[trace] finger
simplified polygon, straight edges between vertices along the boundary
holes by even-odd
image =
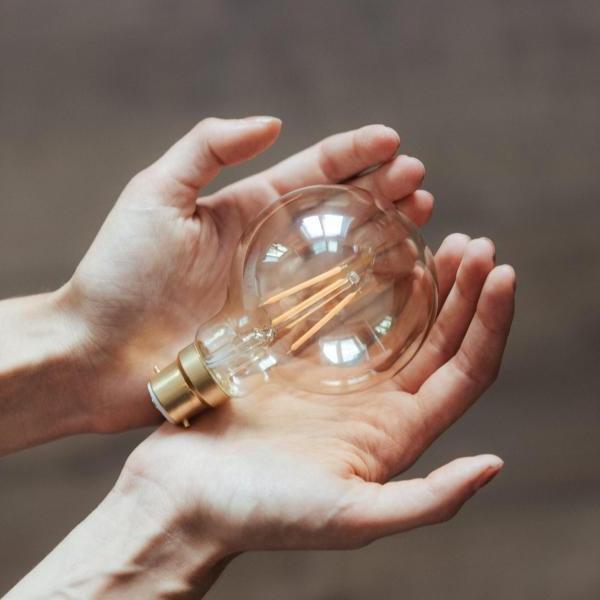
[[[264,150],[274,142],[280,132],[281,121],[273,117],[249,117],[244,119],[228,119],[208,118],[200,122],[187,134],[172,146],[166,153],[147,169],[137,176],[138,184],[140,180],[159,193],[152,196],[162,202],[182,208],[187,207],[193,212],[198,191],[215,177],[223,166],[232,165],[251,158]]]
[[[387,161],[395,154],[400,142],[398,134],[391,128],[381,125],[369,125],[356,130],[333,135],[262,172],[251,176],[225,187],[208,197],[201,199],[203,203],[226,214],[225,220],[230,220],[230,215],[234,214],[239,217],[242,228],[246,227],[258,212],[283,195],[295,189],[309,185],[338,183],[369,167]]]
[[[367,190],[377,197],[395,201],[405,197],[414,192],[421,186],[425,176],[425,167],[420,160],[404,155],[400,155],[374,171],[368,174],[349,181],[348,183]]]
[[[348,516],[360,540],[360,533],[364,535],[363,542],[422,526],[442,522],[451,519],[469,498],[500,472],[504,462],[495,455],[481,455],[457,459],[434,471],[425,478],[396,482],[390,482],[383,485],[372,483],[359,484],[358,501],[353,504]]]
[[[376,164],[387,161],[395,154],[400,143],[399,135],[392,129],[383,125],[369,125],[359,129],[333,135],[268,169],[263,175],[280,194],[284,194],[294,189],[309,185],[338,183]]]
[[[514,269],[506,264],[493,269],[486,279],[474,316],[458,352],[423,383],[415,397],[421,408],[428,429],[427,436],[434,439],[462,414],[493,382],[498,374],[503,353],[511,326],[514,311],[515,275]]]
[[[411,363],[398,375],[397,382],[404,391],[415,392],[430,375],[456,353],[473,318],[482,289],[487,276],[494,266],[494,245],[485,237],[468,242],[452,288],[426,341]]]
[[[459,233],[455,233],[446,237],[440,246],[435,256],[435,265],[438,283],[439,311],[440,312],[456,279],[457,273],[467,246],[471,238],[465,234]]]
[[[424,226],[429,220],[433,211],[434,205],[434,198],[432,194],[425,190],[417,190],[396,202],[396,206],[400,209],[402,213],[418,227]]]

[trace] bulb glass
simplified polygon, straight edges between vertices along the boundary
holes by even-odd
[[[349,186],[329,185],[303,188],[286,195],[263,211],[244,235],[232,267],[228,300],[220,314],[197,331],[196,343],[208,371],[228,396],[243,396],[265,382],[276,381],[305,391],[329,394],[347,393],[364,389],[390,378],[406,366],[422,344],[435,318],[437,310],[437,287],[433,258],[417,229],[392,203],[377,200],[367,191]]]

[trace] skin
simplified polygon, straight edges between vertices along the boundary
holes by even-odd
[[[15,597],[35,596],[38,591],[87,595],[194,597],[206,590],[233,556],[247,550],[285,548],[355,548],[383,536],[448,519],[503,467],[500,458],[487,454],[454,460],[421,479],[393,481],[484,392],[497,376],[514,309],[515,274],[511,266],[494,266],[494,247],[490,240],[454,234],[445,239],[435,257],[440,283],[441,307],[435,326],[416,358],[393,380],[365,392],[337,397],[308,394],[272,384],[243,399],[234,399],[196,420],[186,432],[165,423],[139,446],[129,458],[117,483],[103,503],[14,590]],[[418,226],[428,221],[434,203],[431,194],[419,189],[425,173],[421,161],[396,154],[400,140],[394,131],[378,124],[334,136],[263,172],[205,197],[201,190],[224,166],[248,159],[270,146],[280,132],[280,120],[262,117],[239,120],[205,119],[127,186],[70,282],[54,294],[31,301],[28,322],[46,319],[69,341],[53,358],[73,374],[71,383],[58,382],[56,387],[88,389],[85,400],[63,400],[75,413],[67,431],[116,431],[157,421],[144,392],[150,364],[163,364],[193,336],[195,326],[215,313],[224,302],[230,261],[243,228],[262,207],[285,192],[303,185],[347,180],[397,203]],[[5,402],[2,389],[20,390],[13,373],[39,371],[48,361],[50,344],[39,343],[34,360],[23,350],[10,359],[0,355],[0,364],[13,363],[0,379],[0,402]],[[7,428],[6,452],[40,438],[33,420],[21,413],[28,441],[22,442]],[[19,325],[19,306],[0,306],[0,319]],[[379,163],[384,165],[368,175],[352,179],[354,174]],[[77,381],[97,381],[94,392]]]
[[[377,125],[334,136],[262,173],[234,184],[204,198],[201,189],[217,175],[222,166],[239,163],[270,147],[280,132],[281,122],[274,118],[259,118],[228,121],[207,118],[168,151],[160,160],[138,175],[128,185],[64,292],[73,313],[82,314],[82,321],[96,325],[87,333],[93,348],[89,354],[97,371],[114,374],[115,387],[107,387],[94,404],[98,410],[96,425],[108,431],[151,423],[157,417],[147,402],[145,387],[151,365],[169,363],[177,351],[193,339],[197,326],[216,313],[225,301],[231,260],[243,230],[262,208],[290,190],[306,185],[342,181],[372,165],[393,159],[400,139],[394,130]],[[401,155],[377,174],[351,181],[400,200],[412,216],[422,222],[428,219],[434,199],[426,191],[417,191],[425,173],[421,161]]]

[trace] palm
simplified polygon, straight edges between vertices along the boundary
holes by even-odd
[[[163,426],[134,452],[126,471],[141,470],[191,515],[206,508],[219,535],[231,535],[230,547],[326,547],[355,545],[383,534],[433,521],[451,513],[469,496],[490,468],[498,472],[499,462],[488,457],[462,459],[440,469],[426,479],[384,484],[389,478],[405,470],[431,442],[479,396],[497,372],[512,317],[514,272],[508,267],[493,268],[492,246],[481,239],[470,242],[466,236],[449,236],[435,256],[443,308],[428,340],[413,361],[394,380],[365,393],[336,397],[305,394],[269,385],[248,398],[236,399],[205,415],[183,436],[172,425]],[[399,142],[396,133],[379,125],[333,136],[266,171],[203,197],[200,191],[223,166],[249,158],[272,143],[280,129],[277,121],[206,121],[200,124],[155,164],[132,180],[70,283],[71,297],[85,314],[94,361],[113,376],[113,385],[102,386],[104,396],[92,399],[98,410],[97,428],[111,430],[151,423],[156,417],[147,400],[144,386],[152,362],[161,363],[192,336],[195,326],[216,311],[224,301],[230,258],[244,227],[262,207],[287,191],[304,185],[344,181],[368,167],[384,163],[370,174],[350,181],[396,202],[418,226],[426,222],[432,210],[432,196],[418,188],[425,172],[420,162],[405,156],[394,157]]]
[[[192,338],[198,325],[215,313],[224,303],[231,259],[241,234],[248,223],[262,208],[287,191],[303,185],[339,182],[371,166],[389,161],[374,173],[354,179],[354,183],[401,203],[403,210],[420,225],[428,219],[432,205],[431,194],[417,189],[424,175],[421,163],[404,155],[393,159],[398,144],[397,134],[382,126],[373,126],[331,137],[266,171],[229,186],[210,196],[202,196],[201,189],[218,171],[221,166],[248,158],[272,143],[280,128],[275,120],[240,129],[239,122],[207,120],[176,144],[157,163],[135,177],[126,188],[69,285],[90,327],[90,355],[98,370],[113,373],[114,385],[103,386],[103,397],[95,400],[95,405],[102,414],[100,428],[111,430],[150,423],[158,417],[147,402],[145,387],[152,365],[162,365]]]
[[[99,347],[128,349],[143,345],[149,364],[171,355],[183,343],[187,343],[194,332],[194,327],[218,309],[224,298],[227,282],[226,275],[232,244],[214,233],[211,214],[181,218],[179,211],[159,203],[150,210],[140,212],[138,203],[132,203],[131,192],[136,200],[138,191],[128,188],[107,220],[97,239],[77,270],[74,281],[93,302],[96,320],[104,326],[94,331]],[[136,227],[124,226],[133,222]]]
[[[432,355],[426,362],[432,374],[419,386],[424,392],[412,393],[399,390],[400,382],[388,382],[369,392],[342,396],[322,396],[295,391],[274,385],[266,386],[248,398],[234,400],[201,418],[184,436],[167,424],[137,449],[130,462],[146,473],[154,471],[157,485],[177,498],[178,509],[195,521],[207,519],[224,545],[237,551],[255,548],[309,548],[356,547],[384,534],[449,517],[482,482],[490,469],[480,458],[458,460],[427,479],[381,485],[410,466],[433,440],[477,398],[492,379],[510,321],[511,302],[489,284],[479,303],[479,317],[496,308],[500,334],[488,332],[481,341],[476,339],[481,333],[470,329],[462,343],[471,348],[482,342],[490,345],[494,364],[485,365],[482,361],[469,365],[480,373],[480,383],[465,379],[451,359],[438,368]],[[404,385],[410,385],[410,378],[417,378],[425,363],[415,363],[403,373]],[[459,492],[444,492],[445,480],[453,476],[459,480]],[[448,370],[456,370],[443,393],[439,392],[440,379],[448,379]],[[422,351],[425,355],[433,349],[426,345]]]
[[[272,384],[246,398],[236,399],[205,415],[183,436],[172,426],[164,425],[136,451],[129,466],[153,473],[157,484],[181,498],[182,510],[191,516],[210,515],[215,536],[232,536],[222,542],[236,551],[253,548],[352,547],[389,533],[447,518],[499,467],[488,457],[461,459],[436,471],[425,480],[384,483],[409,467],[435,438],[466,410],[493,380],[497,372],[512,317],[514,276],[508,267],[493,268],[493,249],[486,240],[469,241],[465,236],[449,236],[436,255],[443,306],[431,334],[414,361],[393,380],[366,392],[340,396],[322,396],[295,391]],[[152,469],[157,464],[170,468]]]

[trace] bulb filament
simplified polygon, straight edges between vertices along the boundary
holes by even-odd
[[[340,278],[298,304],[294,307],[286,311],[272,320],[272,325],[276,327],[282,324],[287,320],[294,317],[305,309],[313,305],[333,292],[344,286],[349,286],[349,282],[347,278]]]
[[[267,306],[314,285],[323,281],[325,281],[329,278],[342,272],[344,268],[344,265],[339,265],[303,282],[272,296],[259,305],[262,306]]]
[[[358,293],[357,289],[346,296],[307,331],[291,345],[290,352],[294,352],[301,347],[323,327],[349,304]]]
[[[360,276],[355,270],[351,270],[314,293],[291,308],[272,318],[272,327],[278,330],[278,338],[286,331],[290,331],[303,322],[311,315],[325,307],[349,290],[355,289],[344,296],[335,304],[315,323],[291,344],[288,352],[293,353],[300,349],[347,306],[355,299],[359,292],[356,288],[361,280]],[[310,288],[326,282],[332,278],[343,273],[349,268],[349,264],[341,264],[301,283],[275,294],[263,301],[260,306],[264,307],[271,306],[296,294]]]
[[[262,302],[259,306],[274,309],[277,303],[284,301],[284,310],[271,318],[274,338],[281,338],[285,333],[289,333],[306,321],[308,317],[322,310],[327,312],[290,344],[288,353],[294,353],[302,348],[333,319],[337,316],[359,296],[382,286],[370,277],[363,281],[359,273],[370,265],[374,254],[384,252],[400,244],[404,240],[386,240],[369,252],[355,258],[349,262],[344,262],[289,288],[274,294]],[[308,290],[312,294],[289,308],[285,307],[291,303],[294,295],[299,294]]]

